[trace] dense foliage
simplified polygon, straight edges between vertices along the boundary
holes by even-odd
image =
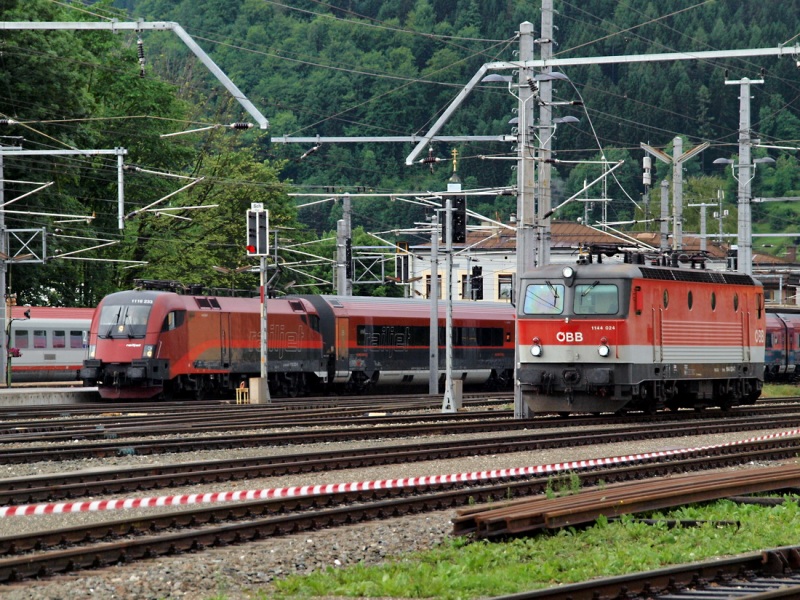
[[[4,217],[8,229],[47,228],[47,256],[64,256],[41,264],[11,264],[10,291],[30,303],[93,304],[108,290],[130,286],[136,278],[176,279],[226,288],[256,286],[258,274],[232,271],[254,261],[243,255],[244,212],[252,202],[264,202],[282,241],[276,287],[331,281],[333,245],[299,246],[314,238],[332,238],[342,205],[287,193],[353,193],[353,226],[362,229],[365,246],[378,243],[368,233],[424,244],[429,235],[398,234],[425,220],[428,209],[413,201],[415,192],[443,190],[452,173],[451,152],[458,150],[458,173],[466,189],[514,185],[513,161],[481,158],[517,156],[513,144],[502,142],[433,143],[431,151],[440,161],[433,166],[404,164],[415,144],[375,142],[327,144],[281,143],[281,137],[350,136],[388,137],[424,134],[483,63],[516,60],[518,24],[528,20],[539,30],[540,4],[519,0],[204,0],[104,0],[98,1],[0,0],[3,21],[145,20],[178,22],[271,122],[269,130],[236,131],[218,125],[254,120],[177,37],[166,31],[4,31],[0,68],[0,116],[21,122],[4,128],[4,135],[26,137],[20,144],[27,149],[126,149],[125,171],[123,214],[130,215],[119,229],[117,156],[41,156],[4,158],[5,198],[13,198],[33,189],[19,181],[55,184],[24,199]],[[786,56],[599,65],[587,63],[561,69],[571,80],[554,85],[554,101],[583,100],[584,106],[556,106],[556,116],[573,115],[581,120],[551,130],[558,163],[553,175],[554,205],[602,173],[598,160],[625,160],[623,166],[585,195],[609,198],[605,215],[609,221],[641,220],[649,198],[649,215],[658,211],[660,181],[671,176],[672,166],[654,160],[653,188],[648,199],[641,178],[642,142],[671,153],[673,138],[681,136],[685,151],[707,140],[711,147],[685,164],[685,203],[715,202],[720,188],[731,215],[722,227],[735,232],[736,180],[712,161],[738,152],[739,90],[725,80],[765,79],[752,87],[752,129],[760,144],[785,148],[754,148],[754,156],[771,155],[777,163],[757,169],[755,196],[795,196],[800,188],[796,148],[800,137],[796,59]],[[793,46],[800,19],[795,2],[732,0],[711,2],[587,0],[580,2],[555,1],[557,58]],[[448,120],[441,135],[509,135],[517,101],[503,84],[479,84]],[[792,203],[756,204],[757,231],[790,231],[795,213]],[[517,209],[514,195],[471,198],[469,208],[492,219],[505,220]],[[158,173],[205,179],[159,204],[159,208],[215,204],[214,208],[162,214],[143,209],[190,182]],[[586,207],[576,201],[555,215],[564,220],[582,216]],[[685,209],[684,231],[698,231],[699,209]],[[357,192],[394,194],[403,199],[356,196]],[[136,51],[141,39],[145,60],[143,78]],[[592,221],[602,218],[599,203],[587,214]],[[26,249],[12,236],[11,255]],[[88,222],[49,214],[93,216]],[[113,242],[99,249],[75,254],[78,250]],[[195,133],[169,137],[160,136],[189,130]]]

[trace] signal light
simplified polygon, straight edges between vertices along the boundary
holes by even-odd
[[[268,239],[268,221],[269,215],[268,211],[261,210],[257,211],[253,210],[247,210],[247,239],[246,248],[248,256],[264,256],[269,254]]]
[[[353,274],[352,269],[353,264],[352,259],[352,239],[348,237],[345,241],[345,274],[347,279],[352,279]]]
[[[452,241],[455,243],[466,243],[466,224],[467,220],[466,211],[466,196],[456,196],[453,200],[453,213],[452,220],[453,226]]]

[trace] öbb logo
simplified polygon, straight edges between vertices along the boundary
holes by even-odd
[[[582,332],[559,332],[555,335],[558,342],[566,343],[581,342],[583,341],[583,337]]]

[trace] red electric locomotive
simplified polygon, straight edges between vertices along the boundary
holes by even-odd
[[[522,397],[532,413],[606,412],[632,409],[652,412],[660,408],[728,406],[754,403],[762,391],[766,320],[762,284],[747,275],[673,266],[645,265],[643,255],[628,254],[624,263],[600,263],[601,253],[596,263],[584,255],[575,266],[549,265],[525,274],[521,282],[521,298],[517,306],[518,378]]]
[[[117,292],[104,298],[95,312],[90,332],[89,355],[80,374],[88,387],[96,385],[102,398],[148,398],[190,394],[198,399],[207,395],[226,395],[251,377],[261,376],[261,305],[258,298],[232,298],[149,290]],[[424,385],[428,383],[430,303],[421,300],[324,296],[295,296],[267,300],[267,379],[272,396],[294,396],[312,392],[361,392],[374,388],[396,389],[397,385]],[[514,329],[514,309],[508,304],[457,302],[454,308],[453,374],[467,383],[508,386],[513,381]],[[444,346],[444,306],[441,302],[439,318],[440,346]],[[444,351],[440,353],[440,371],[444,371]]]

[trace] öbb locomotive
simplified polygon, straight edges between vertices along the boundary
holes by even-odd
[[[766,318],[762,285],[749,275],[678,267],[677,262],[657,261],[645,263],[643,254],[627,254],[623,262],[602,262],[600,253],[596,262],[583,255],[575,266],[551,265],[533,270],[522,277],[517,313],[517,338],[519,346],[518,379],[522,398],[531,413],[612,412],[638,409],[650,413],[660,409],[723,407],[754,403],[760,395],[764,378]]]
[[[129,399],[224,396],[261,373],[261,301],[257,298],[221,297],[143,289],[108,294],[97,307],[90,328],[89,355],[80,374],[86,386],[96,386],[104,399]],[[430,368],[430,304],[429,300],[300,295],[267,299],[267,378],[271,396],[296,396],[311,393],[359,393],[371,390],[393,390],[428,384]],[[515,310],[507,303],[453,302],[453,377],[468,386],[511,387],[513,380]],[[443,375],[445,362],[445,306],[440,301],[438,319],[439,341],[439,372]]]

